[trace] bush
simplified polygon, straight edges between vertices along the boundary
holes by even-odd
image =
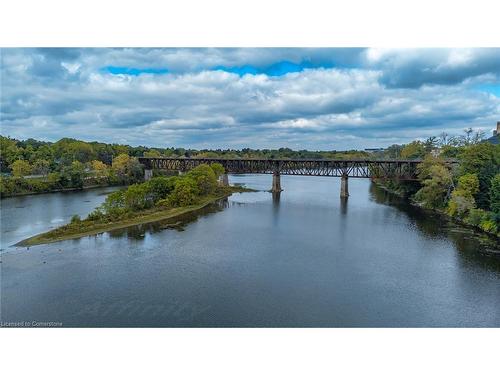
[[[480,228],[485,231],[490,233],[495,234],[498,232],[498,228],[496,222],[491,219],[489,219],[480,223]]]
[[[481,209],[471,209],[465,221],[469,224],[476,226],[480,225],[482,221],[486,220],[488,217],[487,212]]]
[[[71,224],[73,224],[80,223],[81,221],[81,219],[79,215],[73,215],[71,219]]]
[[[149,208],[153,205],[153,201],[148,194],[148,185],[144,183],[145,184],[136,184],[129,186],[127,190],[124,193],[124,205],[127,210],[136,211],[144,209]]]
[[[199,192],[198,186],[194,180],[187,176],[176,181],[175,187],[173,191],[169,196],[168,200],[170,205],[175,206],[186,206],[191,205],[196,203]]]
[[[198,194],[205,195],[210,195],[216,190],[217,186],[217,177],[214,171],[208,164],[203,164],[198,166],[189,172],[186,177],[194,179],[199,190]]]
[[[155,177],[145,183],[147,187],[148,193],[152,200],[154,204],[161,199],[165,198],[174,190],[176,181],[178,180],[178,177]]]
[[[108,195],[101,207],[105,214],[111,217],[117,217],[121,215],[126,212],[125,203],[125,198],[124,191],[116,191]]]

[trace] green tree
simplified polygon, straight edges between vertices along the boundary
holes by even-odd
[[[63,186],[68,187],[78,188],[82,188],[84,184],[85,171],[85,167],[82,163],[78,161],[74,161],[68,166],[63,167],[60,181]]]
[[[489,209],[490,203],[490,196],[489,192],[492,180],[495,175],[500,172],[500,145],[495,145],[485,142],[464,147],[459,154],[460,164],[460,175],[469,174],[477,174],[479,182],[479,188],[474,197],[478,207],[484,209]]]
[[[479,189],[479,181],[476,174],[466,174],[459,177],[457,187],[453,192],[450,200],[448,203],[448,214],[452,216],[463,218],[473,209],[476,207],[474,196]]]
[[[225,173],[225,170],[223,166],[219,163],[212,163],[210,166],[213,171],[215,174],[216,178],[217,178]]]
[[[155,177],[144,184],[147,186],[148,195],[152,198],[150,199],[155,203],[161,199],[165,199],[175,188],[175,184],[178,178],[177,176],[166,178],[168,177]]]
[[[144,157],[161,157],[161,153],[157,150],[156,149],[152,149],[143,153]]]
[[[98,160],[93,160],[91,163],[92,170],[93,170],[96,176],[100,178],[107,177],[108,175],[108,166],[104,163]]]
[[[216,190],[217,186],[217,178],[215,172],[208,164],[202,164],[191,170],[188,174],[188,177],[192,178],[196,183],[198,188],[199,194],[203,195],[207,195],[212,194]]]
[[[32,172],[32,167],[27,161],[23,160],[15,160],[10,166],[12,173],[15,177],[20,177],[28,175]]]
[[[198,187],[195,180],[187,176],[176,181],[175,187],[173,191],[169,196],[168,201],[173,206],[186,206],[191,205],[196,203],[199,192]]]
[[[424,144],[420,141],[414,141],[404,146],[401,151],[401,158],[406,159],[414,159],[423,158],[426,154],[426,149]]]
[[[50,162],[47,160],[41,159],[39,159],[35,161],[33,165],[33,173],[37,174],[46,175],[47,175],[50,170]]]
[[[490,208],[492,212],[496,214],[500,219],[500,173],[499,173],[494,176],[491,181],[490,196]]]
[[[103,203],[100,208],[103,210],[106,215],[113,217],[117,217],[121,215],[126,212],[125,205],[125,198],[124,191],[119,190],[112,193],[108,195]]]
[[[444,206],[452,184],[452,178],[451,174],[447,168],[440,165],[435,165],[430,168],[429,174],[429,178],[422,182],[423,186],[416,194],[416,199],[422,203],[425,207],[432,208],[439,208]]]
[[[2,172],[7,172],[8,170],[7,168],[13,164],[14,162],[22,157],[22,150],[17,146],[16,141],[10,138],[6,137],[0,136],[0,166]]]
[[[136,211],[145,209],[151,207],[153,203],[151,198],[148,195],[148,190],[146,184],[134,184],[129,186],[124,193],[124,200],[125,208],[132,211]]]

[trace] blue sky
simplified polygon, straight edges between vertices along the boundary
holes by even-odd
[[[490,132],[500,118],[500,49],[384,49],[362,48],[259,48],[195,49],[169,48],[83,49],[51,48],[47,49],[1,49],[1,134],[24,139],[30,137],[53,141],[66,137],[100,141],[164,147],[223,148],[243,148],[344,149],[386,146],[442,133],[459,134],[468,126]]]

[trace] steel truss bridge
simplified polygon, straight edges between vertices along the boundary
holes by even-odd
[[[217,163],[221,164],[228,174],[260,174],[318,176],[386,179],[417,180],[417,166],[422,160],[350,160],[310,159],[234,159],[212,158],[164,158],[140,157],[139,162],[144,165],[146,170],[156,169],[185,172],[199,165]]]

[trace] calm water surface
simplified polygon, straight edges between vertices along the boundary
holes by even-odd
[[[500,326],[500,261],[498,257],[483,255],[500,250],[498,242],[451,224],[438,216],[428,216],[380,190],[366,180],[349,180],[351,197],[346,202],[339,199],[339,179],[314,177],[282,176],[283,193],[278,197],[266,192],[236,194],[196,215],[185,215],[181,228],[169,230],[167,221],[80,239],[26,248],[10,246],[24,238],[68,221],[73,214],[85,215],[104,200],[106,192],[112,189],[7,199],[2,201],[1,320],[5,322],[21,321],[62,322],[64,326],[79,326],[296,327],[341,327]],[[255,175],[231,176],[231,181],[264,190],[270,188],[271,176]]]

